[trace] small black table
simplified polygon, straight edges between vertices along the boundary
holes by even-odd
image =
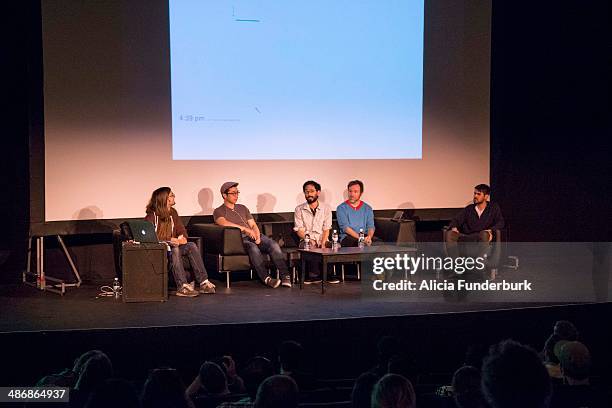
[[[325,294],[325,282],[327,279],[327,264],[340,263],[361,262],[365,258],[373,257],[379,254],[399,253],[416,252],[416,248],[412,247],[389,245],[376,245],[374,246],[367,246],[363,248],[355,247],[343,247],[336,250],[329,248],[316,248],[308,250],[303,249],[299,249],[301,257],[301,264],[302,270],[300,280],[300,289],[302,289],[304,283],[307,261],[322,262],[321,294]]]

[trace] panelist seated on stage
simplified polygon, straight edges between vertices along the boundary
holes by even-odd
[[[285,260],[285,258],[279,246],[275,241],[261,233],[248,208],[241,204],[237,204],[239,192],[237,186],[238,182],[226,182],[221,187],[220,191],[224,200],[223,204],[214,210],[213,214],[214,222],[219,225],[223,226],[239,228],[241,232],[244,247],[248,254],[251,263],[262,282],[269,287],[276,288],[280,285],[287,287],[292,287],[291,280]],[[272,278],[266,265],[266,259],[263,254],[268,254],[279,271],[281,279]]]
[[[361,200],[360,198],[364,190],[364,186],[362,182],[358,180],[353,180],[348,183],[348,199],[337,207],[336,214],[338,223],[340,230],[340,239],[342,247],[353,247],[358,246],[360,229],[364,234],[364,242],[367,247],[372,244],[375,230],[373,210],[371,206]]]
[[[146,220],[154,224],[157,236],[160,241],[165,241],[171,246],[170,258],[171,267],[177,288],[176,295],[182,297],[196,297],[200,293],[215,294],[215,285],[210,282],[200,253],[195,243],[187,241],[187,234],[186,229],[174,207],[175,203],[175,195],[169,187],[160,187],[154,191],[146,208]],[[186,260],[191,267],[195,276],[196,281],[199,285],[199,291],[195,290],[194,286],[188,282],[188,276],[182,261]]]
[[[294,230],[300,239],[299,247],[304,248],[306,234],[309,234],[309,242],[310,248],[321,248],[329,245],[329,237],[332,226],[332,212],[331,207],[319,201],[319,196],[321,189],[320,184],[310,179],[303,184],[303,191],[306,201],[295,208],[294,215]],[[321,266],[319,262],[308,262],[307,268],[308,274],[305,278],[305,283],[320,283],[320,278]],[[329,277],[328,283],[339,283],[339,279]]]
[[[493,230],[498,230],[504,228],[504,220],[499,204],[489,202],[490,188],[487,184],[480,184],[474,187],[473,202],[462,210],[457,215],[451,222],[449,226],[450,230],[446,235],[446,244],[450,255],[458,256],[457,242],[477,242],[481,243],[483,247],[481,252],[486,250],[493,237]]]

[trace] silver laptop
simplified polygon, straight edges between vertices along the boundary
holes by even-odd
[[[145,243],[158,243],[159,240],[156,234],[154,225],[148,221],[142,220],[133,220],[125,222],[128,224],[131,234],[131,239],[138,242]]]

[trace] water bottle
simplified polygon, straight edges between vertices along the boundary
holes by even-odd
[[[305,232],[304,245],[304,250],[310,250],[310,236],[308,231]]]
[[[112,288],[116,299],[120,297],[119,296],[121,291],[121,286],[118,278],[116,277],[113,282]]]
[[[337,231],[338,230],[333,230],[332,237],[332,250],[334,250],[334,251],[338,250],[338,243],[339,237]]]
[[[362,228],[361,227],[359,231],[358,246],[360,248],[364,248],[365,244],[365,238],[364,233]]]

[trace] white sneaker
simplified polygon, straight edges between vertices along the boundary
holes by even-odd
[[[281,280],[279,279],[272,278],[269,276],[265,279],[264,283],[268,286],[272,288],[277,288],[280,286],[281,282]]]
[[[207,281],[201,283],[200,285],[199,292],[203,294],[212,294],[216,293],[215,285],[211,282],[207,280]]]
[[[193,290],[188,284],[184,284],[181,288],[176,291],[176,296],[183,297],[196,297],[199,295],[197,291]]]

